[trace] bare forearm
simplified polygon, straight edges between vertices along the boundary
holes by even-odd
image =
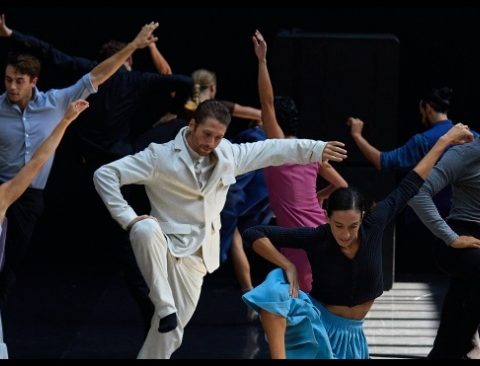
[[[258,65],[258,83],[259,93],[262,111],[262,116],[263,128],[268,138],[285,138],[284,133],[277,121],[274,108],[274,97],[273,90],[267,66],[266,60],[259,60]]]
[[[149,47],[152,60],[155,66],[155,67],[159,73],[164,75],[168,75],[172,74],[172,71],[170,66],[167,61],[159,51],[157,47],[156,47],[154,43],[151,44],[154,45]]]
[[[365,157],[376,169],[381,170],[381,165],[380,156],[381,152],[373,146],[361,135],[354,135],[353,138],[356,144],[361,152]]]
[[[92,81],[95,87],[97,87],[103,83],[121,67],[133,53],[137,49],[146,47],[151,43],[156,41],[157,37],[153,36],[152,32],[158,27],[158,23],[151,22],[142,27],[141,31],[137,35],[134,40],[129,43],[122,49],[98,65],[92,70],[91,75]]]
[[[124,63],[133,53],[137,49],[134,43],[131,42],[121,50],[99,64],[91,71],[91,77],[93,85],[97,87],[103,83],[119,69]]]
[[[38,173],[57,148],[69,124],[68,120],[62,119],[62,121],[58,124],[54,130],[44,142],[40,146],[33,155],[31,160],[20,170],[14,178],[4,183],[1,187],[1,203],[0,211],[7,208],[23,194]]]
[[[292,264],[280,251],[278,251],[268,238],[264,237],[256,240],[252,243],[252,247],[255,252],[263,258],[275,265],[285,270],[289,268]]]
[[[261,110],[252,107],[239,105],[240,104],[234,104],[232,115],[237,118],[250,119],[260,121],[261,119]]]
[[[259,93],[261,105],[273,105],[274,96],[271,82],[267,66],[266,60],[259,60],[258,65],[258,74],[259,72],[258,83]]]
[[[33,155],[31,161],[38,161],[40,164],[44,164],[54,152],[58,146],[68,126],[70,125],[71,121],[65,118],[63,118],[59,124],[55,128],[49,136],[40,146]]]

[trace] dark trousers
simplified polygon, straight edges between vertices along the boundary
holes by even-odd
[[[116,221],[114,221],[100,197],[94,188],[92,179],[94,171],[102,165],[108,163],[108,159],[98,157],[97,159],[86,159],[87,173],[86,171],[87,178],[86,189],[88,189],[89,200],[88,205],[92,217],[91,224],[91,230],[96,234],[98,242],[102,244],[103,248],[108,254],[108,258],[112,259],[120,266],[126,281],[127,286],[131,295],[137,304],[143,319],[144,334],[147,335],[154,311],[154,306],[149,297],[149,289],[143,277],[137,264],[129,238],[129,233],[121,228]],[[150,213],[146,206],[148,202],[143,186],[123,186],[122,193],[125,199],[132,205],[139,215]]]
[[[16,273],[24,258],[30,244],[36,223],[43,211],[44,207],[44,203],[43,190],[28,188],[9,208],[6,213],[8,221],[8,234],[6,239],[4,267],[0,273],[0,308],[3,308],[7,300],[8,295],[13,287],[16,280]]]
[[[439,265],[450,277],[450,283],[443,303],[439,328],[435,339],[433,348],[428,356],[430,358],[447,358],[456,359],[464,357],[472,348],[472,339],[480,324],[480,249],[473,248],[463,249],[450,248],[443,243],[437,243],[434,249],[434,255]],[[480,224],[453,220],[447,222],[457,234],[472,236],[480,239]]]
[[[87,185],[90,197],[89,210],[94,216],[94,222],[97,227],[93,232],[100,233],[99,241],[106,245],[110,254],[115,258],[122,268],[130,293],[138,305],[143,318],[145,337],[148,332],[154,311],[154,306],[149,297],[149,289],[138,267],[129,238],[129,234],[118,225],[113,219],[94,188],[92,178],[96,169],[103,165],[123,157],[106,151],[95,150],[90,146],[86,145],[83,149],[82,153],[84,157],[86,166]],[[177,119],[170,122],[156,125],[136,138],[130,149],[136,152],[143,150],[152,142],[163,143],[172,140],[181,128],[187,125],[185,121]],[[135,210],[138,215],[150,214],[150,205],[143,186],[131,185],[122,187],[122,195]]]

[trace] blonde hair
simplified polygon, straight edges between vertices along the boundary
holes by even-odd
[[[192,93],[192,99],[188,101],[185,105],[185,109],[192,111],[196,110],[196,109],[200,103],[200,95],[202,91],[208,88],[213,85],[216,85],[216,74],[210,70],[204,69],[198,69],[191,74],[194,83]]]

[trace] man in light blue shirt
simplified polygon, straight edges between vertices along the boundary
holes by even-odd
[[[46,92],[39,91],[36,86],[40,71],[40,62],[35,57],[25,54],[9,55],[5,71],[5,86],[6,92],[0,95],[0,183],[10,179],[29,161],[37,148],[52,131],[65,112],[70,102],[96,92],[98,87],[118,70],[136,49],[143,48],[158,39],[152,34],[159,24],[153,22],[145,25],[132,42],[115,54],[98,65],[73,85],[64,89],[53,89]],[[6,211],[9,222],[9,235],[6,242],[5,265],[0,275],[0,307],[3,307],[8,293],[15,281],[15,272],[25,253],[31,238],[36,222],[43,210],[43,193],[53,161],[53,156],[34,180],[30,188]]]

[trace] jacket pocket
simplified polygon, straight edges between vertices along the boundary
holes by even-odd
[[[187,224],[178,223],[164,222],[159,222],[159,224],[162,230],[165,234],[189,234],[193,231],[191,225]]]

